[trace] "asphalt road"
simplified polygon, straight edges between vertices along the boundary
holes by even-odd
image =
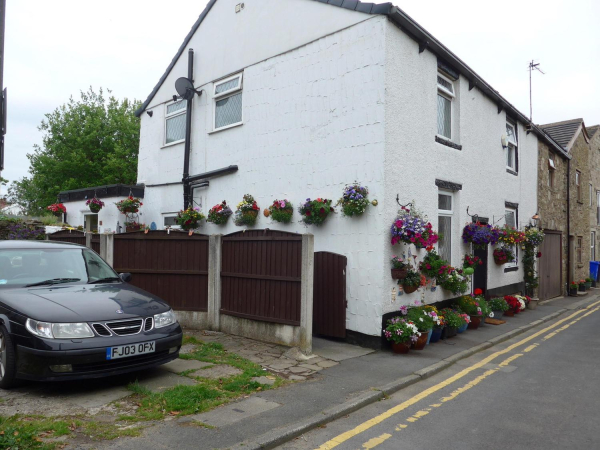
[[[368,449],[386,450],[419,449],[469,450],[474,449],[570,449],[600,449],[600,434],[597,427],[600,422],[600,332],[600,304],[591,308],[577,311],[458,363],[453,367],[397,393],[390,397],[304,435],[277,448],[284,450],[329,449],[345,450]]]

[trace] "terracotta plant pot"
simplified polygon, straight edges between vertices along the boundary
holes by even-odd
[[[412,348],[416,350],[423,350],[425,347],[427,342],[428,336],[428,332],[421,332],[421,335],[418,337],[416,342],[412,344]]]
[[[418,285],[414,285],[408,286],[403,284],[403,289],[406,294],[409,294],[415,292],[418,288],[419,287]]]
[[[407,268],[397,269],[393,268],[392,270],[391,268],[391,275],[392,279],[405,279],[408,273],[408,269]]]
[[[434,343],[439,341],[441,338],[443,330],[443,327],[437,327],[439,328],[434,328],[432,331],[431,337],[429,341],[430,343]]]
[[[527,308],[531,310],[535,310],[537,308],[539,299],[533,299],[527,304]]]
[[[468,329],[477,329],[480,325],[482,318],[482,316],[470,316],[471,321],[468,325]]]
[[[506,316],[509,317],[513,317],[514,315],[514,311],[510,309],[504,312],[505,317]]]
[[[409,342],[393,343],[392,344],[392,349],[394,354],[405,354],[409,352],[411,344],[410,341]]]

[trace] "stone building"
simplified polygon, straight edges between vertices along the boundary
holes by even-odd
[[[589,276],[589,268],[591,241],[590,236],[591,193],[593,190],[590,172],[590,140],[582,118],[558,122],[540,126],[550,137],[560,145],[571,158],[567,164],[568,183],[566,187],[569,205],[568,210],[568,231],[569,239],[566,247],[567,253],[567,282],[581,280]]]
[[[596,125],[591,127],[585,127],[590,140],[590,159],[589,164],[591,177],[590,182],[590,193],[591,197],[590,206],[590,259],[595,261],[600,260],[600,249],[598,249],[598,245],[600,237],[600,125]]]

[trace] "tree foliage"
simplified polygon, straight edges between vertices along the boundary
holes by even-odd
[[[137,177],[137,164],[139,141],[140,120],[133,114],[140,105],[138,101],[118,100],[112,96],[105,100],[102,87],[97,94],[91,87],[87,92],[81,92],[81,99],[77,101],[72,97],[64,104],[51,113],[47,114],[38,129],[44,134],[42,147],[35,145],[33,153],[27,155],[30,162],[29,176],[12,183],[9,189],[9,202],[20,204],[28,214],[40,214],[46,212],[46,207],[56,201],[58,193],[62,191],[116,183],[135,184]]]

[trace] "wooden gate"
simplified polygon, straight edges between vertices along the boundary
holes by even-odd
[[[346,338],[346,274],[347,258],[343,255],[327,252],[314,252],[314,278],[313,301],[313,334],[331,337]]]
[[[539,296],[540,300],[544,300],[560,296],[562,292],[562,233],[556,231],[544,230],[546,235],[543,242],[540,246],[539,251],[543,254],[538,260],[539,284]]]
[[[221,313],[242,318],[292,325],[296,326],[300,325],[301,309],[301,281],[302,235],[280,231],[262,230],[245,230],[227,235],[222,238],[221,278]]]
[[[169,234],[165,231],[151,231],[146,234],[142,231],[129,233],[116,234],[114,238],[114,255],[113,266],[118,273],[132,273],[132,284],[153,294],[166,301],[174,310],[197,311],[208,311],[208,236],[195,234],[191,236],[186,233],[173,231]]]
[[[62,230],[48,235],[49,240],[53,241],[57,241],[68,242],[78,244],[85,246],[86,240],[85,233],[81,231],[75,230]]]

